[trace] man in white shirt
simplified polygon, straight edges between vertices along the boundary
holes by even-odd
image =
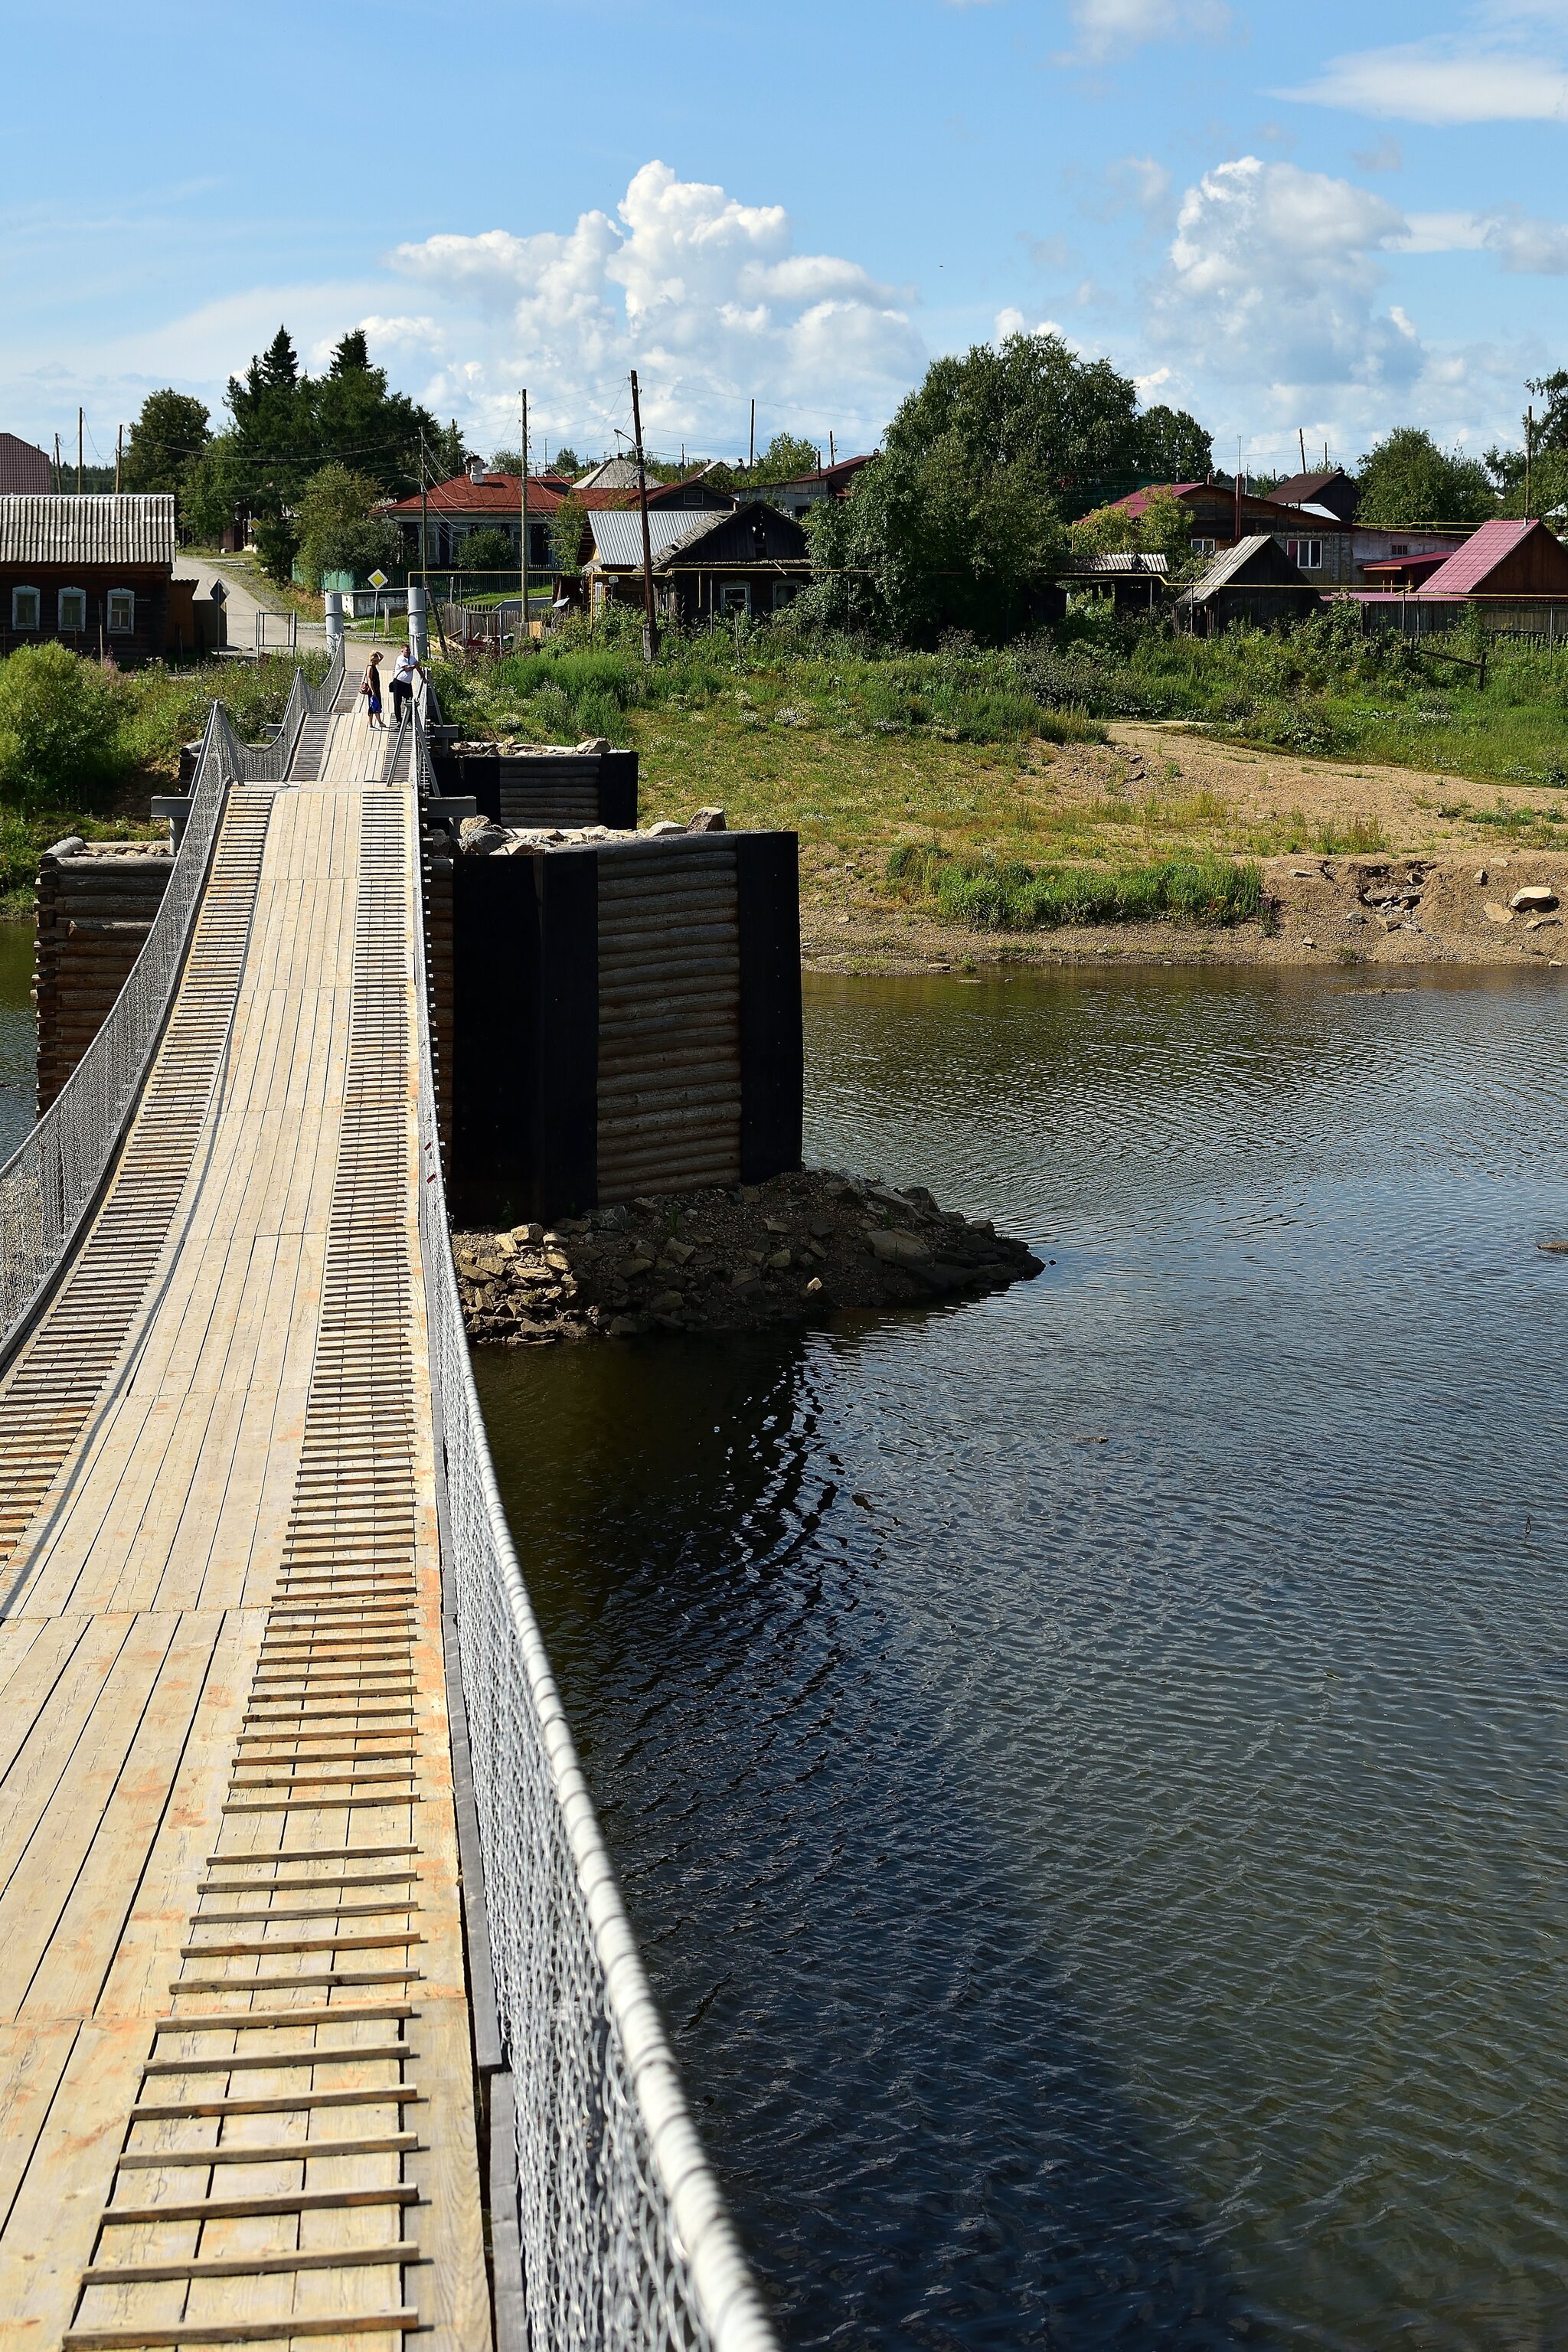
[[[400,725],[406,717],[409,703],[415,691],[415,681],[424,676],[421,666],[406,646],[401,652],[391,680],[391,688],[395,722]]]

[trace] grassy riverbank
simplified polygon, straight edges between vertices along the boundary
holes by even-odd
[[[597,636],[579,627],[548,650],[434,673],[447,715],[473,735],[550,743],[601,735],[640,752],[644,822],[718,803],[734,825],[790,827],[800,834],[807,955],[840,965],[1080,952],[1102,930],[1118,952],[1276,954],[1291,928],[1259,925],[1266,897],[1290,898],[1297,877],[1285,860],[1446,854],[1471,843],[1500,852],[1568,849],[1568,648],[1492,647],[1487,678],[1396,638],[1361,638],[1342,611],[1285,635],[1184,640],[1089,613],[1051,635],[997,651],[955,644],[935,653],[879,655],[863,646],[795,640],[785,626],[668,641],[652,668],[643,662],[635,624]],[[76,808],[54,792],[0,816],[0,889],[26,887],[39,847],[65,831],[132,833],[218,695],[252,740],[282,711],[294,664],[282,656],[114,678],[108,694],[110,778]]]

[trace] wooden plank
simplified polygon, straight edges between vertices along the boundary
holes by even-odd
[[[30,2000],[43,2002],[50,2014],[89,2014],[100,1996],[167,1806],[221,1627],[220,1619],[177,1619],[141,1720],[131,1719],[132,1738],[112,1785],[95,1805],[96,1790],[77,1785],[69,1814],[51,1806],[38,1838],[0,1896],[0,2015],[13,2016]],[[111,1744],[99,1782],[106,1779],[115,1748]],[[113,1704],[115,1685],[110,1685],[100,1712]]]

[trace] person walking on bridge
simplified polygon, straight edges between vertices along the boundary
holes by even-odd
[[[424,677],[423,670],[411,647],[405,646],[401,650],[391,681],[394,722],[401,727],[406,718],[409,706],[416,690],[416,681]]]
[[[369,728],[384,728],[380,667],[381,656],[378,650],[372,653],[358,691],[367,701]]]

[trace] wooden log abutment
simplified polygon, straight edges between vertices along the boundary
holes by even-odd
[[[453,896],[452,1190],[457,1215],[468,1222],[548,1221],[651,1193],[762,1181],[801,1164],[803,1088],[797,837],[791,833],[711,833],[551,846],[502,857],[458,857],[448,867]]]
[[[444,832],[426,835],[424,908],[437,1111],[455,1213],[465,1223],[547,1220],[658,1192],[763,1181],[800,1165],[803,1098],[797,836],[789,833],[669,835],[543,846],[501,856],[454,856]],[[45,853],[38,875],[36,977],[40,1108],[52,1101],[99,1030],[143,943],[172,869],[167,845],[69,842]]]
[[[43,853],[37,879],[34,991],[38,1020],[38,1109],[43,1111],[53,1102],[96,1034],[138,955],[163,895],[173,863],[169,843],[85,843],[73,835]]]

